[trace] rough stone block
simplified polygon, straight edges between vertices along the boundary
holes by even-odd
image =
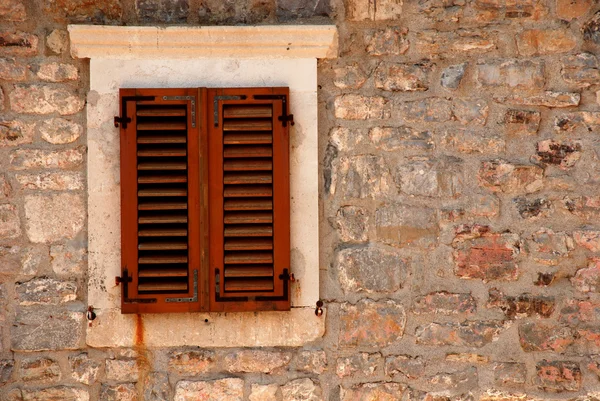
[[[538,20],[547,15],[548,11],[547,0],[519,0],[515,1],[511,0],[474,0],[474,7],[482,12],[477,17],[477,22],[490,22],[495,20],[512,19],[523,20],[521,19],[534,20]]]
[[[123,9],[121,0],[104,0],[99,3],[82,0],[43,0],[43,12],[48,16],[59,22],[63,22],[67,21],[73,23],[91,22],[101,24],[107,24],[113,22],[120,22],[123,13]]]
[[[29,389],[25,388],[21,390],[20,398],[15,399],[15,401],[52,401],[56,400],[67,401],[89,401],[90,396],[87,390],[80,388],[64,386],[58,386],[54,387],[50,387],[39,389]]]
[[[283,401],[324,401],[320,385],[311,379],[307,378],[302,378],[291,381],[281,387],[282,397]]]
[[[442,72],[440,82],[441,86],[448,89],[457,89],[459,86],[464,76],[468,63],[467,62],[459,64],[451,65],[445,68]]]
[[[77,283],[70,281],[61,281],[50,278],[42,277],[40,278],[35,278],[29,281],[15,284],[15,289],[19,304],[24,306],[35,305],[56,305],[73,301],[77,299]]]
[[[550,296],[546,296],[527,294],[522,294],[518,296],[508,296],[496,288],[489,289],[489,298],[486,307],[491,308],[500,308],[508,319],[527,317],[549,318],[555,310],[555,298]]]
[[[314,351],[301,351],[296,355],[296,359],[294,362],[294,368],[298,371],[317,374],[321,374],[327,370],[327,356],[325,352],[321,350],[316,350]]]
[[[565,29],[530,29],[522,32],[516,36],[517,45],[519,53],[524,56],[535,56],[569,52],[576,47],[577,43],[575,36],[569,31]]]
[[[122,383],[114,385],[108,384],[103,384],[100,391],[100,399],[104,401],[139,401],[137,390],[134,384],[130,383]]]
[[[366,242],[368,239],[368,231],[367,226],[368,222],[368,218],[364,209],[356,206],[342,206],[337,212],[334,225],[338,231],[341,241],[346,242],[353,242],[357,243]]]
[[[391,152],[396,151],[405,150],[426,151],[433,150],[434,146],[433,135],[431,131],[425,131],[419,130],[406,126],[400,126],[398,127],[374,127],[369,130],[369,136],[372,142],[378,149]]]
[[[143,398],[144,401],[164,401],[168,400],[171,392],[167,373],[159,372],[153,372],[146,375],[144,379],[143,386],[144,389]]]
[[[330,3],[330,0],[307,0],[303,1],[291,0],[277,0],[277,14],[280,18],[285,19],[307,18],[317,16],[328,16],[332,11]]]
[[[433,292],[423,296],[417,297],[414,302],[412,311],[417,315],[433,313],[431,314],[451,315],[463,313],[472,314],[476,312],[477,306],[475,299],[470,294],[452,293],[444,291],[439,292]]]
[[[507,386],[521,386],[526,383],[527,373],[526,365],[524,363],[512,362],[502,362],[500,363],[495,363],[492,368],[494,376],[494,382],[496,385]]]
[[[541,115],[540,111],[536,111],[515,109],[508,109],[504,115],[503,124],[505,125],[507,133],[511,135],[535,135],[538,131],[541,119]]]
[[[12,187],[7,179],[5,175],[0,175],[0,200],[4,200],[10,197],[12,193]]]
[[[399,18],[402,14],[402,0],[379,0],[377,3],[372,1],[367,2],[360,0],[345,0],[346,19],[352,21],[358,21],[371,20],[375,21],[392,20]]]
[[[385,375],[393,377],[399,376],[400,377],[405,377],[409,379],[416,379],[420,378],[424,375],[427,364],[423,357],[415,357],[407,355],[386,356],[385,363]]]
[[[570,20],[581,17],[587,13],[593,4],[593,0],[556,0],[556,12],[558,17],[566,20]]]
[[[489,112],[489,106],[485,100],[476,98],[468,98],[466,99],[455,99],[452,104],[453,119],[464,125],[470,124],[485,125]]]
[[[21,234],[21,226],[17,208],[13,205],[9,204],[0,205],[0,237],[8,239],[13,238],[18,238]]]
[[[14,21],[16,22],[25,21],[27,15],[24,2],[23,0],[3,0],[0,4],[0,21]]]
[[[531,193],[539,191],[543,186],[543,169],[534,165],[520,165],[512,164],[503,160],[494,160],[487,162],[483,162],[479,171],[479,180],[481,185],[495,192],[512,193]]]
[[[404,400],[403,396],[407,388],[406,385],[399,383],[387,383],[370,383],[358,384],[349,388],[341,387],[340,394],[340,401],[361,401],[365,400],[400,401]]]
[[[566,141],[560,142],[552,140],[546,140],[537,143],[537,160],[542,163],[556,165],[563,169],[567,169],[573,167],[581,157],[582,145],[581,141]]]
[[[372,56],[397,55],[406,53],[410,47],[410,43],[407,38],[408,31],[406,28],[396,27],[388,27],[384,29],[372,30],[367,30],[364,35],[364,39],[367,53]]]
[[[83,109],[85,102],[79,95],[69,89],[45,85],[31,85],[17,84],[9,94],[11,109],[15,112],[29,114],[46,114],[57,113],[63,115],[75,114]]]
[[[39,39],[36,35],[20,31],[2,31],[0,34],[0,56],[35,56],[38,52],[38,43]]]
[[[495,96],[494,100],[499,103],[504,104],[508,104],[530,106],[542,106],[552,108],[561,108],[578,106],[580,102],[581,97],[580,93],[562,92],[547,91],[540,95],[524,96],[520,94],[516,94],[509,96]]]
[[[589,41],[595,44],[600,44],[600,11],[597,11],[592,17],[592,18],[585,22],[582,27],[583,35],[584,40]]]
[[[471,366],[465,369],[451,372],[441,372],[427,378],[428,386],[431,390],[437,391],[460,390],[469,390],[477,388],[479,379],[476,367]]]
[[[15,361],[11,359],[1,359],[0,362],[0,384],[2,384],[6,383],[11,380],[12,375],[13,373]]]
[[[140,367],[138,361],[135,359],[107,359],[105,362],[105,373],[107,379],[120,382],[136,382],[140,376]]]
[[[577,245],[587,249],[592,252],[600,252],[600,231],[586,230],[573,231],[573,239]]]
[[[375,302],[370,300],[361,300],[355,305],[344,303],[341,306],[339,341],[340,345],[344,347],[383,347],[389,345],[403,337],[406,320],[406,314],[404,308],[400,303],[391,300]]]
[[[524,60],[509,60],[501,62],[494,62],[478,63],[476,66],[476,78],[480,87],[503,88],[507,88],[525,90],[539,89],[543,88],[545,82],[544,73],[544,64],[538,61]]]
[[[0,120],[0,148],[25,144],[32,143],[34,130],[34,124],[19,120]]]
[[[496,340],[503,330],[509,326],[499,321],[467,321],[462,323],[432,323],[422,326],[417,327],[415,333],[417,344],[433,346],[444,346],[448,345],[455,346],[479,348]]]
[[[395,204],[385,204],[378,208],[375,213],[375,219],[377,238],[381,241],[389,245],[402,247],[412,244],[419,246],[431,246],[437,243],[437,237],[439,232],[439,228],[435,213],[429,208],[414,206],[409,206],[393,203]]]
[[[585,132],[590,132],[600,128],[600,112],[583,111],[581,112],[573,112],[560,115],[555,118],[554,125],[555,130],[559,132],[573,132],[579,130]]]
[[[10,156],[10,164],[14,169],[19,170],[33,168],[62,168],[69,169],[77,167],[83,164],[85,158],[86,150],[85,146],[81,146],[76,148],[56,151],[51,151],[35,149],[23,149],[14,151]]]
[[[360,292],[375,293],[393,293],[401,288],[408,274],[409,268],[409,262],[393,252],[391,252],[375,247],[364,247],[362,248],[350,248],[339,251],[336,257],[335,266],[342,289],[346,293]]]
[[[518,329],[520,345],[525,352],[542,351],[551,351],[557,353],[563,353],[574,341],[573,333],[570,328],[552,323],[538,322],[529,322],[519,325]]]
[[[69,245],[54,245],[50,247],[50,262],[52,270],[59,276],[72,276],[70,277],[81,275],[87,267],[86,260],[87,262],[87,249]]]
[[[171,24],[172,23],[186,23],[189,11],[189,0],[177,0],[173,1],[167,0],[136,0],[135,4],[136,8],[136,12],[140,20],[147,22],[155,22]]]
[[[514,198],[513,202],[515,203],[518,212],[521,217],[525,219],[531,219],[539,217],[547,217],[551,210],[552,206],[552,202],[545,198],[541,198],[529,199],[524,197]]]
[[[402,92],[425,91],[429,89],[430,76],[432,65],[424,63],[416,64],[406,64],[381,62],[375,71],[375,87],[387,91],[398,91]]]
[[[55,29],[46,37],[46,45],[49,50],[55,54],[61,54],[68,49],[68,32],[64,30],[59,29]]]
[[[45,357],[40,358],[31,358],[20,361],[20,379],[24,381],[56,381],[60,380],[61,374],[60,367],[57,361]]]
[[[504,152],[506,147],[506,142],[500,136],[490,136],[486,133],[481,131],[466,129],[455,129],[444,132],[441,140],[441,144],[443,147],[455,152],[466,153],[464,154],[483,153],[498,154]]]
[[[174,351],[170,353],[168,367],[169,365],[169,370],[174,371],[176,374],[184,376],[195,376],[201,373],[210,371],[215,365],[215,356],[214,352],[205,350],[201,350],[197,351]]]
[[[370,377],[379,375],[383,363],[383,359],[380,353],[368,354],[370,353],[356,353],[350,356],[338,358],[336,362],[336,375],[341,378],[349,376],[361,376]]]
[[[27,79],[27,66],[26,64],[11,57],[2,57],[0,60],[0,79],[8,81],[23,81]]]
[[[574,276],[570,279],[571,283],[575,289],[581,292],[585,293],[596,292],[600,292],[600,259],[592,259],[589,263],[587,267],[578,269]]]
[[[600,217],[600,196],[579,196],[577,197],[565,197],[562,202],[566,210],[571,213],[575,216],[579,217],[588,221],[591,219]]]
[[[591,53],[579,53],[579,54],[568,56],[562,59],[561,75],[566,82],[585,88],[596,84],[600,79],[600,65],[596,56]]]
[[[483,31],[473,31],[464,29],[456,32],[441,32],[437,30],[425,30],[417,33],[415,47],[419,53],[435,58],[453,58],[459,56],[468,56],[472,54],[478,54],[490,52],[497,48],[498,43],[498,39],[493,35]]]
[[[537,376],[535,381],[540,389],[549,392],[559,392],[568,391],[572,392],[579,391],[582,383],[582,373],[579,364],[575,362],[565,361],[554,361],[542,360],[536,364],[536,370]]]
[[[15,177],[22,189],[37,190],[80,190],[84,188],[84,177],[82,173],[65,172],[63,173],[48,173],[30,174],[16,174]]]
[[[83,312],[59,308],[55,306],[31,306],[27,307],[21,307],[16,310],[15,324],[10,329],[11,349],[17,351],[31,351],[79,349],[82,345],[85,317]]]
[[[405,121],[414,122],[446,122],[451,120],[452,116],[452,106],[449,100],[441,98],[428,98],[420,100],[404,102],[399,105],[400,112]]]
[[[222,401],[243,401],[243,396],[244,380],[236,378],[227,378],[223,379],[210,381],[180,381],[176,384],[174,401],[195,401],[199,400]]]
[[[225,23],[229,24],[238,23],[257,23],[273,17],[275,13],[275,0],[251,0],[247,1],[225,0],[204,0],[200,4],[199,13],[200,23]]]
[[[275,351],[249,350],[243,350],[230,353],[224,357],[224,364],[228,372],[237,373],[271,373],[280,368],[287,366],[291,359],[291,355],[287,353]]]
[[[79,77],[78,69],[74,65],[54,62],[50,63],[47,63],[36,66],[33,69],[39,79],[49,82],[63,82],[77,80]]]
[[[334,161],[332,171],[332,182],[329,189],[331,195],[336,195],[342,198],[379,198],[386,195],[393,185],[391,176],[383,158],[384,157],[368,154],[349,157],[341,157]]]
[[[96,361],[90,358],[87,353],[83,353],[69,356],[69,363],[71,375],[71,378],[83,384],[90,385],[96,382],[99,374],[100,364]]]
[[[368,77],[361,65],[354,63],[354,64],[334,69],[335,78],[334,79],[334,85],[341,89],[360,89],[366,81]]]
[[[31,241],[37,243],[45,243],[72,238],[80,232],[83,227],[86,215],[85,210],[85,203],[81,196],[68,193],[62,193],[53,195],[29,195],[25,197],[25,210],[27,234]]]
[[[355,129],[351,129],[344,127],[334,127],[330,132],[330,138],[329,143],[336,151],[343,152],[352,152],[360,148],[367,143],[366,136],[362,130]]]
[[[334,102],[335,112],[335,117],[340,119],[353,120],[382,119],[388,119],[390,116],[390,112],[387,99],[379,96],[365,96],[353,94],[346,94],[344,95],[337,96]]]
[[[445,361],[457,363],[482,364],[488,364],[490,360],[489,356],[487,356],[475,353],[447,353],[445,359]]]
[[[252,384],[251,392],[249,398],[250,401],[277,401],[277,392],[279,388],[278,384],[262,385],[256,384]]]
[[[554,232],[552,229],[543,228],[532,234],[532,235],[528,241],[528,247],[529,251],[535,260],[540,263],[553,266],[558,264],[564,258],[568,257],[570,252],[574,249],[573,239],[567,234],[563,232]]]
[[[596,324],[600,323],[600,302],[597,301],[587,300],[567,299],[561,310],[558,318],[559,322],[567,324],[572,327],[575,326],[579,326],[586,323]]]

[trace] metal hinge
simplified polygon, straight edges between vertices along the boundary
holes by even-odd
[[[224,95],[222,96],[215,96],[213,102],[214,100],[214,127],[218,127],[219,125],[219,107],[218,102],[221,100],[245,100],[247,96],[243,95]]]
[[[128,286],[132,281],[132,277],[128,273],[128,269],[123,269],[122,277],[115,277],[116,285],[122,284],[122,291],[123,303],[156,303],[158,299],[154,298],[128,298]]]
[[[121,99],[121,116],[114,116],[114,126],[118,128],[120,123],[123,129],[127,128],[127,124],[131,122],[131,118],[127,116],[127,110],[126,103],[129,101],[154,101],[156,97],[152,96],[122,96]]]
[[[187,100],[191,102],[191,119],[192,127],[195,128],[196,126],[196,101],[195,96],[163,96],[162,100],[168,101],[183,100]]]
[[[282,127],[287,127],[287,123],[290,122],[291,125],[294,125],[293,114],[288,114],[287,105],[287,95],[262,95],[253,95],[253,98],[257,100],[282,100],[282,115],[278,117],[278,120],[282,122]]]

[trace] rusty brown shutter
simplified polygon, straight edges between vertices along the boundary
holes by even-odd
[[[199,291],[202,274],[200,261],[202,246],[201,226],[203,206],[201,196],[201,174],[206,170],[201,168],[200,155],[202,125],[196,109],[200,92],[196,89],[121,89],[120,94],[121,116],[122,270],[122,313],[173,312],[195,311],[201,309]]]
[[[289,195],[288,124],[282,116],[287,116],[288,88],[209,89],[207,98],[209,109],[209,193],[210,227],[210,311],[286,310],[290,309],[289,288],[290,235],[289,230]]]

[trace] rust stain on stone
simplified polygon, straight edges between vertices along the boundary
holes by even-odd
[[[136,317],[135,328],[135,332],[134,343],[136,347],[144,347],[144,329],[143,318],[141,314],[137,314]]]

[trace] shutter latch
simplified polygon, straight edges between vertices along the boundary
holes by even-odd
[[[114,116],[114,126],[118,128],[120,123],[123,129],[127,128],[127,124],[131,122],[131,118],[127,116],[127,109],[126,105],[127,101],[154,101],[156,97],[152,96],[121,96],[121,116]]]
[[[282,100],[282,115],[278,117],[278,120],[282,122],[282,127],[287,127],[287,123],[290,122],[291,125],[294,125],[293,114],[287,114],[288,110],[287,103],[287,95],[263,95],[257,94],[259,95],[253,95],[254,99],[271,100]]]
[[[123,284],[122,289],[122,293],[123,303],[156,303],[158,299],[154,298],[129,298],[128,293],[128,284],[133,281],[131,275],[130,277],[128,273],[128,269],[123,269],[122,277],[117,276],[115,279],[116,285]]]

